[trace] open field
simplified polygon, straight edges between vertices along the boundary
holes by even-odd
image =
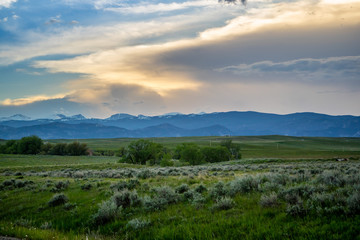
[[[352,138],[299,138],[276,136],[265,137],[234,137],[232,141],[241,143],[243,159],[220,163],[194,166],[174,167],[154,167],[117,163],[118,157],[76,157],[48,156],[0,155],[0,235],[14,236],[29,239],[242,239],[360,239],[360,139]],[[195,142],[202,146],[219,143],[222,138],[216,137],[201,137],[197,138],[166,138],[152,139],[172,148],[183,141]],[[83,140],[93,149],[108,149],[115,150],[120,146],[126,146],[132,139],[103,139],[98,140]],[[348,157],[348,161],[340,162],[334,161],[338,157]]]
[[[339,138],[307,137],[268,136],[233,136],[231,137],[190,137],[168,138],[149,138],[149,140],[160,143],[169,148],[174,149],[178,145],[184,142],[193,142],[201,146],[211,146],[218,145],[222,139],[232,139],[233,142],[241,144],[242,154],[243,158],[320,158],[343,157],[347,157],[360,154],[360,138]],[[123,138],[118,139],[89,139],[77,140],[87,144],[90,148],[95,150],[99,149],[116,150],[120,147],[125,147],[135,139]],[[69,143],[75,140],[48,140],[52,143],[64,142]]]

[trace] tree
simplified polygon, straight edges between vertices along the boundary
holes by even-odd
[[[67,154],[67,155],[74,156],[86,155],[88,149],[86,144],[84,143],[74,142],[67,145],[65,150]]]
[[[147,161],[148,162],[152,165],[159,163],[160,160],[164,152],[164,148],[162,144],[154,143],[148,140],[140,139],[141,140],[132,141],[129,145],[127,150],[124,156],[123,157],[123,161],[125,162],[144,165]]]
[[[224,140],[220,142],[220,145],[227,148],[230,152],[233,159],[241,159],[241,154],[240,149],[241,151],[240,144],[233,143],[231,139],[227,139],[229,140]]]
[[[231,154],[229,150],[226,147],[222,146],[219,146],[215,147],[205,147],[201,149],[201,151],[204,157],[204,161],[212,163],[217,162],[228,161],[230,160],[232,155]]]
[[[67,153],[66,149],[67,145],[66,143],[58,143],[54,145],[50,152],[51,155],[66,155]]]
[[[43,145],[41,151],[42,154],[50,154],[53,147],[53,144],[52,144],[48,142],[44,144]]]
[[[175,151],[175,156],[177,156],[181,161],[188,162],[192,165],[198,165],[204,162],[203,155],[200,150],[199,146],[193,143],[183,143],[177,147]]]
[[[3,151],[4,153],[9,154],[17,154],[18,152],[18,141],[14,140],[8,140],[5,145]]]
[[[18,142],[17,151],[20,154],[36,154],[40,153],[43,143],[42,139],[37,136],[33,135],[35,136],[24,137]]]

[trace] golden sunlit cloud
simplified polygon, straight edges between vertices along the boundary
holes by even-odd
[[[42,101],[56,99],[64,98],[67,94],[56,94],[58,95],[50,96],[42,95],[26,97],[22,98],[10,99],[6,99],[2,101],[0,101],[0,105],[7,106],[18,106],[33,103],[38,101]]]

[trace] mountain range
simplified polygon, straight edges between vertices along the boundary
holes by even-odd
[[[231,112],[222,112],[191,114],[172,113],[158,116],[132,115],[123,113],[115,114],[106,119],[92,118],[87,118],[80,114],[72,116],[67,116],[60,114],[48,119],[32,119],[26,116],[19,114],[9,117],[4,117],[0,118],[0,139],[18,139],[25,136],[36,135],[44,139],[75,139],[98,138],[112,138],[129,137],[133,138],[154,137],[208,136],[241,135],[277,135],[300,136],[346,137],[360,137],[360,117],[348,115],[336,116],[314,113],[296,113],[283,115],[255,112],[241,112],[233,111]]]

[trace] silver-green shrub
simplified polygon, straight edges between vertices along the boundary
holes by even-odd
[[[135,190],[131,192],[128,190],[126,189],[122,191],[115,193],[112,198],[117,207],[127,208],[131,206],[131,207],[135,207],[141,205],[141,200],[138,196],[136,190]]]
[[[126,227],[129,228],[131,228],[135,230],[143,229],[144,228],[150,225],[150,221],[148,220],[136,218],[135,218],[131,220],[127,223]]]
[[[52,207],[65,204],[67,201],[68,203],[68,198],[62,193],[60,194],[56,194],[49,200],[48,204],[51,208]]]
[[[263,207],[274,207],[278,205],[279,204],[278,201],[277,194],[274,192],[272,192],[272,193],[264,195],[264,194],[261,196],[260,201],[260,205]]]
[[[217,199],[215,204],[213,205],[213,209],[218,210],[226,210],[230,209],[234,207],[234,203],[233,199],[232,199],[229,197],[222,197],[218,199]]]
[[[110,199],[110,200],[102,202],[103,203],[99,204],[99,208],[97,213],[93,215],[93,220],[96,225],[102,225],[114,219],[118,216],[119,216],[122,210],[122,206],[118,207],[112,199]]]

